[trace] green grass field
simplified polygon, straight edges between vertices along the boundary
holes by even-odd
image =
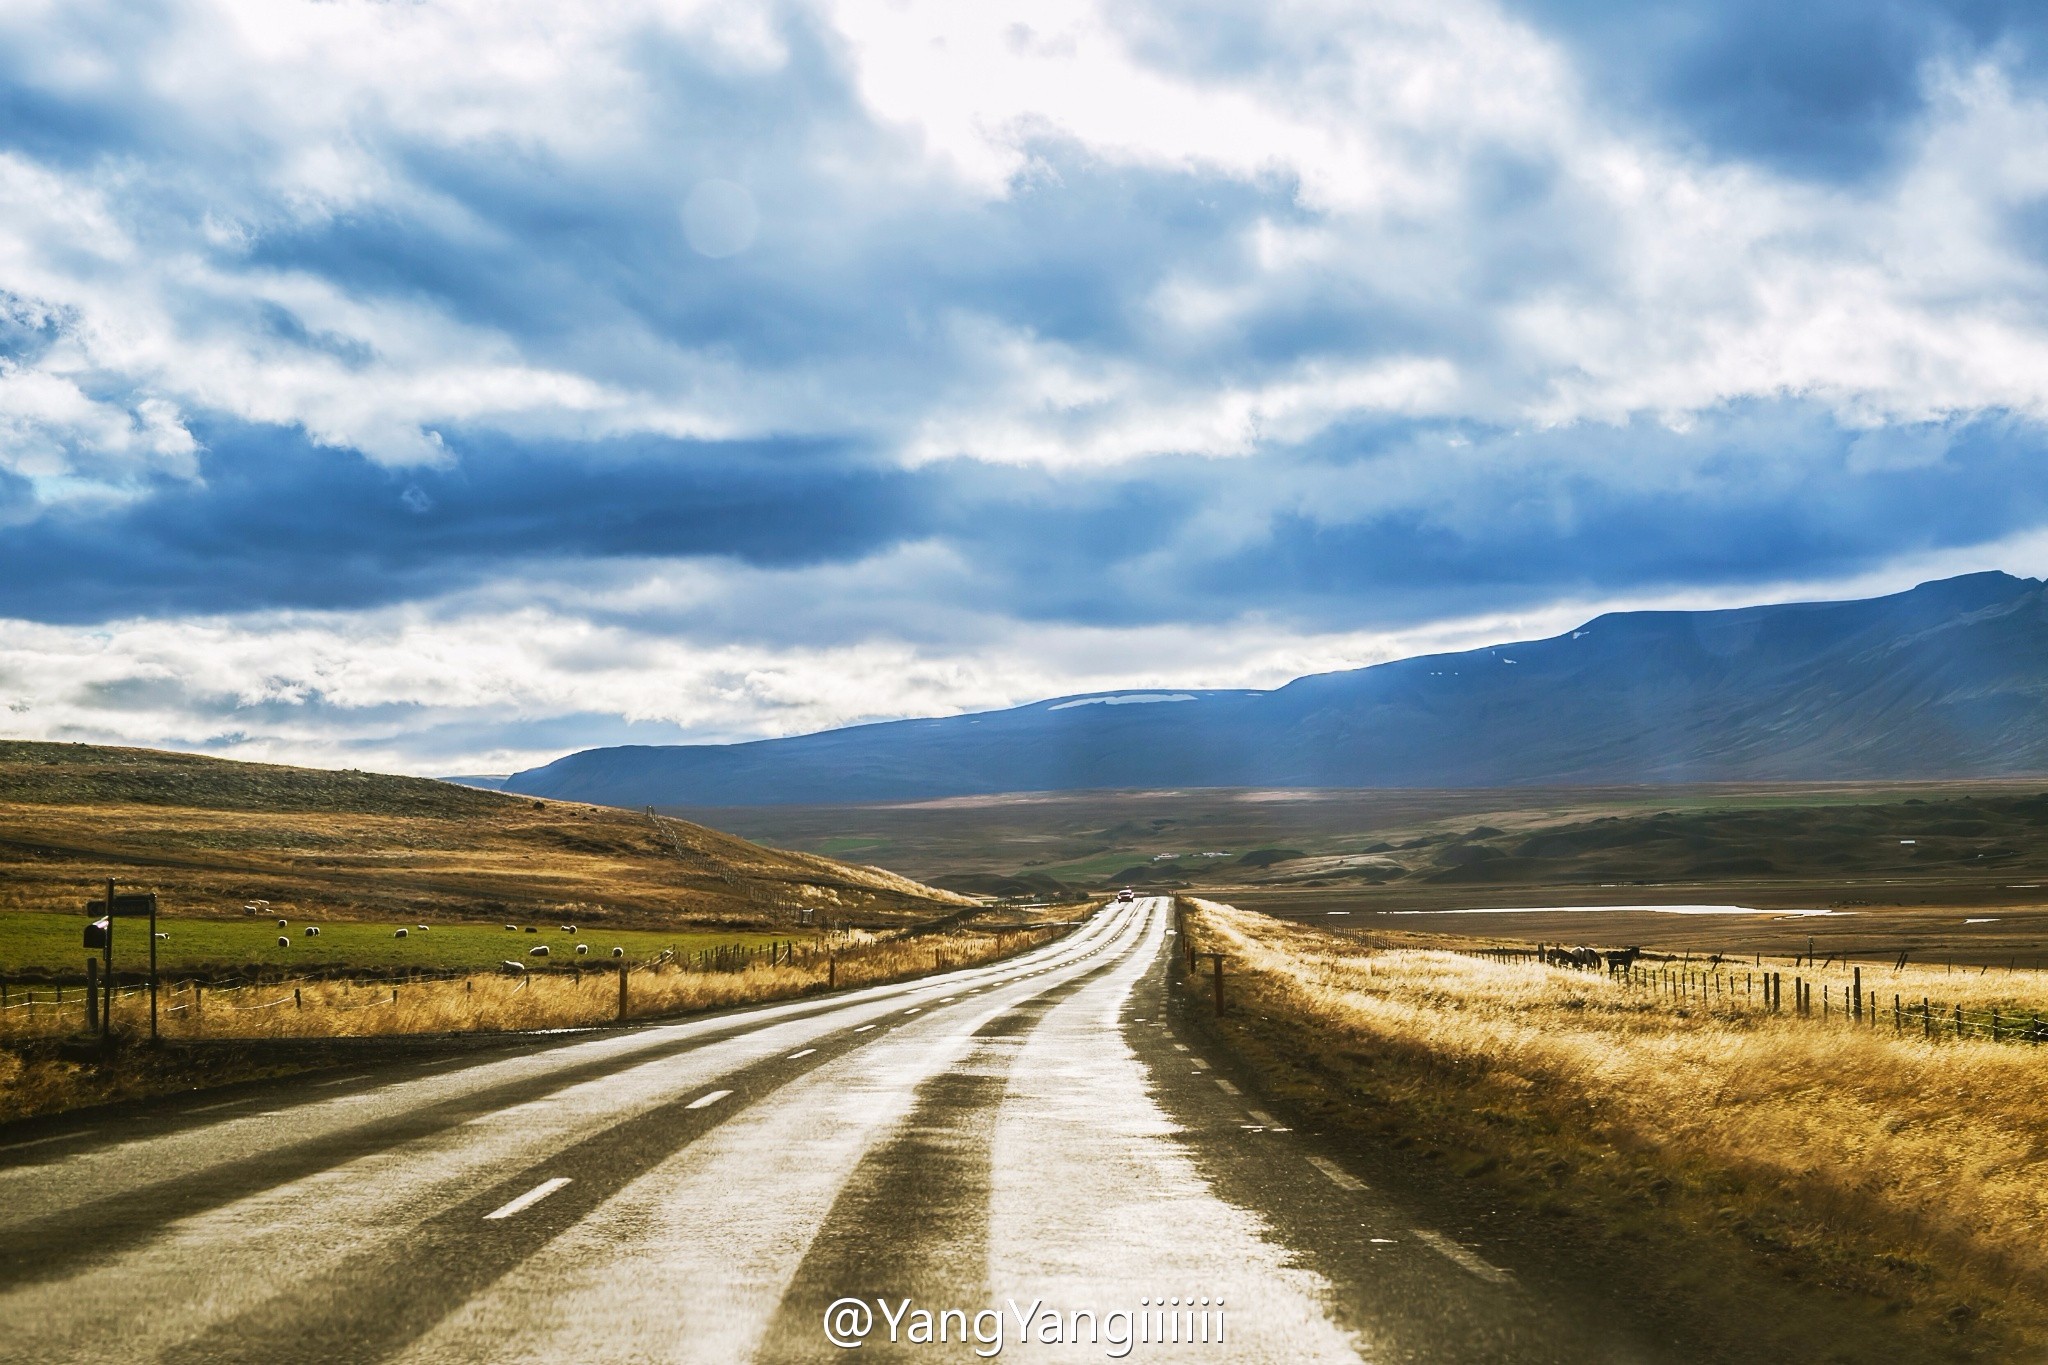
[[[158,942],[159,970],[169,975],[235,972],[252,967],[311,972],[353,969],[382,973],[409,969],[486,970],[509,958],[528,962],[532,947],[548,945],[551,965],[607,961],[615,945],[637,960],[671,947],[683,955],[716,945],[758,945],[789,936],[727,931],[616,930],[593,925],[572,936],[550,921],[533,925],[539,933],[508,932],[501,923],[439,923],[426,930],[411,928],[401,940],[390,923],[320,921],[320,936],[306,936],[303,921],[281,930],[273,918],[211,919],[160,917],[157,928],[169,937]],[[32,912],[0,912],[0,973],[37,972],[82,973],[88,952],[81,943],[85,916]],[[115,924],[115,968],[124,974],[145,968],[148,951],[147,921],[123,919]],[[589,945],[590,956],[579,960],[573,950],[578,942]],[[291,939],[288,949],[276,946],[280,935]]]

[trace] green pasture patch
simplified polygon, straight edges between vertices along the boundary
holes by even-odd
[[[423,929],[386,922],[293,921],[281,929],[273,916],[229,920],[161,916],[157,928],[168,936],[157,944],[160,972],[175,974],[260,967],[310,971],[352,969],[380,972],[420,969],[487,970],[508,959],[528,960],[531,948],[548,945],[551,964],[608,961],[615,945],[636,961],[671,947],[685,955],[718,945],[756,946],[794,936],[733,931],[623,930],[581,925],[575,935],[562,932],[558,922],[535,923],[536,933],[505,929],[502,923],[444,923]],[[88,952],[81,943],[86,916],[22,911],[0,911],[0,972],[82,972]],[[121,919],[115,923],[115,968],[125,974],[145,967],[149,948],[147,919]],[[573,951],[578,942],[589,946],[589,956],[579,960]],[[309,923],[318,923],[319,936],[306,934]],[[278,947],[280,936],[290,939],[289,947]]]

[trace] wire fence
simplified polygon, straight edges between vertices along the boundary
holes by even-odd
[[[1602,971],[1622,989],[1683,1013],[1700,1011],[1741,1016],[1768,1016],[1874,1030],[1888,1029],[1896,1036],[1917,1036],[1930,1041],[1967,1039],[2037,1045],[2048,1041],[2048,1023],[2041,1007],[2021,1002],[1967,1006],[1959,1000],[1939,1001],[1930,993],[1865,988],[1863,966],[1844,962],[1847,980],[1784,970],[1762,964],[1744,965],[1717,958],[1646,960],[1635,951],[1608,952],[1540,946],[1536,948],[1504,947],[1462,950],[1466,954],[1509,965],[1524,964]],[[1885,970],[1881,964],[1872,964],[1873,976]],[[1802,958],[1806,972],[1814,971],[1812,963]]]

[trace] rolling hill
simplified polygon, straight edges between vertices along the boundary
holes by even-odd
[[[109,875],[130,889],[155,889],[176,914],[238,916],[247,901],[266,900],[277,915],[334,919],[572,919],[618,927],[789,926],[806,907],[833,921],[886,926],[959,910],[961,898],[885,872],[814,855],[773,850],[685,821],[604,807],[510,796],[427,779],[244,763],[166,752],[51,743],[0,742],[0,911],[76,911]]]
[[[1699,782],[1947,779],[2048,773],[2048,590],[2038,581],[1987,572],[1930,583],[1883,598],[1704,611],[1606,614],[1560,636],[1302,678],[1273,691],[1154,690],[1070,697],[988,714],[880,723],[792,738],[722,745],[589,749],[506,779],[506,792],[620,805],[714,806],[880,802],[1014,792],[1196,787],[1427,788]]]

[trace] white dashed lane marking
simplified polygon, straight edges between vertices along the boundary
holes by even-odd
[[[542,1200],[569,1183],[570,1178],[558,1177],[547,1180],[484,1216],[486,1221],[500,1220],[512,1217]]]
[[[1366,1189],[1365,1185],[1333,1162],[1319,1156],[1310,1155],[1306,1158],[1308,1162],[1323,1174],[1334,1184],[1344,1190],[1358,1192]]]
[[[1214,1077],[1215,1083],[1226,1093],[1234,1096],[1241,1095],[1241,1090],[1228,1080],[1220,1077]]]
[[[1411,1229],[1411,1234],[1466,1271],[1485,1281],[1498,1284],[1511,1283],[1513,1278],[1508,1271],[1490,1264],[1471,1251],[1437,1232],[1423,1229]]]
[[[814,1054],[818,1049],[813,1048],[806,1048],[790,1055],[790,1060],[794,1060]]]
[[[704,1108],[721,1100],[731,1094],[732,1090],[715,1090],[690,1102],[685,1108],[693,1110]]]

